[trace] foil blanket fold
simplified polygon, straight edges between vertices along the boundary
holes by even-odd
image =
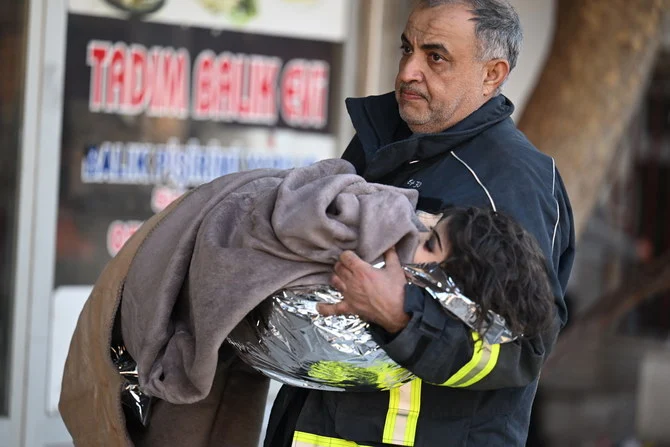
[[[239,357],[253,368],[282,383],[303,388],[330,391],[374,391],[387,390],[401,385],[415,378],[413,374],[392,360],[373,339],[368,323],[355,316],[321,316],[317,310],[317,303],[337,303],[343,296],[333,287],[327,285],[294,286],[278,291],[260,304],[231,332],[226,341],[235,348]],[[421,287],[447,311],[474,331],[479,307],[474,301],[463,295],[454,282],[437,264],[410,264],[402,266],[408,283]],[[146,426],[150,418],[151,398],[139,388],[137,366],[123,346],[111,347],[112,360],[126,380],[122,393],[122,403],[134,418]],[[512,343],[516,338],[506,326],[504,318],[490,311],[481,330],[483,339],[490,344]],[[375,267],[384,267],[382,262]]]
[[[289,288],[277,292],[250,313],[230,334],[227,341],[236,348],[241,359],[259,371],[280,382],[299,387],[332,391],[369,391],[388,390],[414,379],[414,375],[393,361],[373,339],[368,324],[355,316],[321,316],[316,309],[317,303],[336,303],[342,299],[341,293],[329,286],[319,285]],[[478,312],[477,304],[461,293],[451,278],[436,264],[410,264],[403,267],[408,282],[422,288],[446,310],[474,331]],[[484,340],[491,344],[507,343],[516,339],[506,326],[504,318],[490,311],[481,330]]]

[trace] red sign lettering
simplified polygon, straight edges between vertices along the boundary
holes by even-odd
[[[281,62],[279,58],[261,56],[235,55],[227,52],[223,53],[214,60],[214,55],[210,50],[199,54],[194,67],[194,87],[193,116],[198,119],[207,119],[230,122],[234,121],[258,124],[274,124],[278,117],[276,101],[276,93],[277,79]]]
[[[171,48],[153,47],[147,57],[147,51],[142,45],[131,45],[129,49],[125,44],[120,42],[113,45],[109,42],[91,41],[88,46],[87,64],[91,67],[89,107],[91,111],[135,115],[145,111],[152,116],[187,118],[188,113],[190,59],[188,53],[185,49],[175,50]]]
[[[107,233],[107,246],[108,254],[112,257],[116,255],[122,248],[127,241],[137,230],[141,226],[143,222],[139,221],[125,221],[115,220],[109,225]]]
[[[107,55],[111,46],[109,42],[95,41],[91,41],[88,45],[87,63],[91,68],[89,103],[89,110],[96,112],[101,110],[103,102],[103,93],[105,82],[105,63],[107,59]]]
[[[283,61],[276,57],[225,52],[218,55],[209,50],[202,51],[194,61],[192,86],[190,80],[190,56],[185,49],[164,48],[157,46],[148,49],[141,45],[92,40],[87,48],[87,63],[90,68],[90,88],[89,107],[91,111],[129,115],[145,113],[150,116],[187,119],[190,111],[195,119],[269,125],[276,125],[280,113],[287,126],[309,129],[323,129],[327,123],[329,78],[329,66],[325,61],[298,59],[290,60],[279,76]]]
[[[311,61],[296,59],[289,62],[284,69],[281,84],[281,109],[282,117],[287,124],[294,127],[309,128],[323,128],[327,122],[328,92],[328,86],[329,68],[327,63],[320,61]]]

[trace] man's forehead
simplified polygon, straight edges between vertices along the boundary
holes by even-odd
[[[459,4],[450,4],[430,8],[424,7],[416,7],[408,19],[405,29],[404,34],[409,40],[418,39],[424,41],[443,41],[449,39],[459,38],[460,39],[474,37],[475,22],[473,20],[473,14],[465,5]]]

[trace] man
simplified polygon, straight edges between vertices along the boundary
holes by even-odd
[[[557,311],[553,328],[544,335],[491,346],[460,322],[446,315],[435,301],[415,287],[406,285],[395,253],[386,254],[387,268],[376,270],[349,251],[342,254],[331,283],[344,293],[342,303],[319,309],[323,314],[356,314],[370,322],[377,340],[393,359],[416,374],[419,379],[386,393],[328,393],[283,387],[273,409],[265,446],[372,446],[395,445],[422,447],[447,446],[523,446],[526,440],[531,408],[541,367],[567,318],[563,297],[574,257],[574,234],[570,204],[553,160],[539,152],[515,127],[510,117],[514,106],[499,91],[516,63],[522,38],[518,15],[504,0],[422,0],[414,7],[401,38],[401,56],[394,94],[347,100],[347,107],[357,133],[343,155],[369,181],[420,190],[419,209],[435,212],[450,205],[488,207],[510,215],[537,239],[547,259]]]

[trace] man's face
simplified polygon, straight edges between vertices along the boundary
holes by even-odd
[[[431,133],[443,131],[457,123],[479,108],[488,99],[484,90],[484,82],[486,75],[485,64],[477,59],[478,43],[475,34],[475,22],[471,20],[473,16],[465,5],[455,4],[429,8],[418,7],[410,15],[401,39],[402,55],[395,84],[395,90],[401,116],[414,133]]]

